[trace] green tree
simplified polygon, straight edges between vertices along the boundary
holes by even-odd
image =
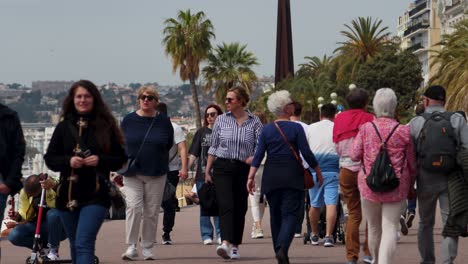
[[[253,53],[246,51],[246,45],[240,45],[238,42],[234,43],[218,45],[208,57],[208,65],[203,68],[203,76],[206,81],[205,88],[207,90],[215,89],[215,96],[216,100],[219,105],[224,105],[224,99],[227,93],[227,90],[237,85],[241,85],[251,92],[253,86],[253,82],[257,80],[257,76],[252,69],[253,66],[258,65],[258,61]]]
[[[464,19],[454,26],[455,30],[451,35],[444,35],[441,42],[437,44],[442,47],[440,51],[431,51],[435,53],[433,64],[431,64],[431,68],[437,68],[436,74],[431,78],[430,83],[441,85],[447,89],[447,108],[450,110],[462,110],[466,112],[468,111],[467,97],[468,91],[468,19]]]
[[[324,55],[322,59],[319,58],[315,56],[311,57],[307,56],[303,58],[309,61],[307,63],[299,64],[300,68],[297,72],[296,75],[301,76],[311,76],[316,77],[322,74],[327,74],[329,73],[332,61],[332,57],[328,57],[327,55]]]
[[[356,82],[357,86],[367,89],[372,96],[377,89],[385,87],[392,88],[396,93],[398,100],[397,115],[403,121],[409,120],[413,113],[411,111],[416,103],[415,98],[416,93],[423,79],[421,75],[421,65],[418,59],[412,52],[407,50],[399,52],[396,46],[387,46],[372,60],[362,65],[359,70],[356,77]]]
[[[388,27],[381,27],[382,19],[374,20],[370,17],[359,17],[356,19],[352,20],[351,25],[343,25],[348,29],[339,32],[347,39],[343,42],[339,42],[340,46],[334,52],[339,54],[335,58],[339,64],[337,71],[337,79],[347,79],[352,80],[360,65],[361,65],[377,55],[384,46],[389,42],[387,39],[389,34],[387,31]]]
[[[201,62],[207,58],[211,47],[211,39],[215,37],[214,32],[214,28],[210,20],[208,20],[203,12],[192,14],[190,10],[184,11],[180,10],[178,14],[177,18],[170,18],[165,20],[163,32],[164,38],[162,42],[165,47],[166,54],[171,57],[174,74],[178,68],[181,81],[188,81],[189,79],[196,118],[196,124],[197,128],[201,128],[201,121],[200,108],[197,90],[195,83],[199,76],[200,69],[199,68]]]

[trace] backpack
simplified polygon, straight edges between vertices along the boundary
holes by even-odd
[[[456,166],[456,157],[458,150],[458,144],[455,133],[450,121],[451,117],[455,112],[434,112],[432,113],[425,113],[421,115],[425,120],[417,141],[417,158],[419,166],[427,171],[446,174],[452,171]]]
[[[388,153],[387,148],[387,142],[398,127],[400,125],[398,124],[393,128],[388,136],[384,142],[374,122],[371,122],[381,142],[380,148],[378,153],[375,159],[370,172],[366,179],[366,182],[369,188],[374,192],[388,192],[392,191],[398,187],[400,182],[398,177],[396,175]],[[364,167],[364,172],[366,173]]]

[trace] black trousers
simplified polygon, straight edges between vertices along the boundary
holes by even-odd
[[[175,223],[175,219],[176,209],[178,205],[178,201],[175,193],[174,195],[171,199],[162,202],[161,207],[162,207],[164,211],[163,224],[163,232],[165,233],[169,233],[171,232],[173,228]],[[179,182],[179,171],[170,171],[167,175],[167,180],[173,185],[177,188],[177,186]]]
[[[213,167],[213,178],[216,190],[217,199],[219,210],[219,220],[222,240],[226,240],[235,245],[240,245],[242,241],[245,222],[245,216],[248,206],[248,194],[246,184],[250,166],[245,163],[240,161],[217,158],[214,162]]]

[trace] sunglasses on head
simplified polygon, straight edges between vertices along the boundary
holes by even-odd
[[[206,112],[205,117],[215,117],[217,114],[217,112],[212,112],[211,113],[207,113]]]
[[[232,98],[226,97],[225,100],[225,102],[230,103],[234,100],[236,99]]]
[[[148,101],[152,101],[157,98],[153,97],[155,96],[149,95],[143,95],[142,97],[141,95],[139,99],[143,100],[143,101],[147,99]]]

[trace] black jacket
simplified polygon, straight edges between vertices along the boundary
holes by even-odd
[[[116,140],[114,135],[109,130],[109,135],[111,142],[110,153],[105,153],[98,144],[95,135],[95,127],[92,120],[89,121],[88,127],[84,129],[80,145],[83,151],[89,150],[91,155],[97,155],[99,159],[97,167],[84,167],[79,169],[75,169],[74,172],[79,177],[78,182],[73,184],[72,199],[78,201],[79,206],[90,204],[99,204],[110,208],[110,202],[109,189],[107,184],[110,171],[115,171],[121,168],[127,159],[123,146]],[[71,115],[59,123],[55,129],[44,158],[47,166],[53,171],[60,172],[60,180],[57,192],[56,207],[65,211],[68,200],[68,178],[71,174],[70,159],[74,155],[73,151],[77,142],[77,122],[79,117],[76,115]]]
[[[1,179],[11,190],[11,195],[16,194],[22,188],[22,184],[21,180],[22,176],[21,170],[24,159],[25,151],[25,142],[20,122],[16,112],[4,105],[0,104],[0,169]]]

